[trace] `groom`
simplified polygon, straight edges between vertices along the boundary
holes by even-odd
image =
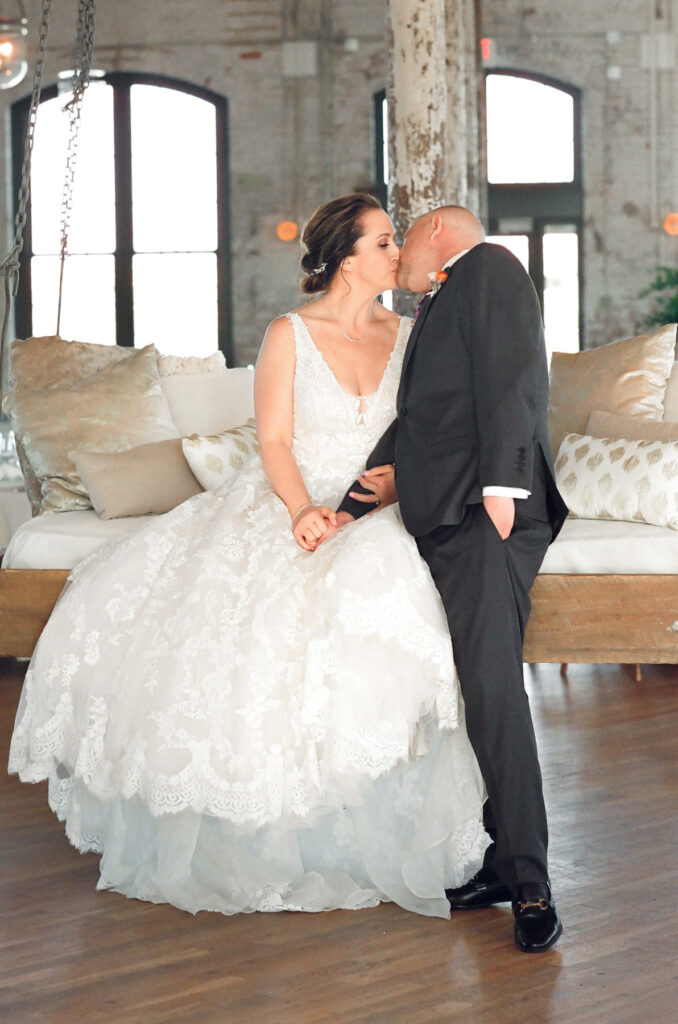
[[[465,886],[447,892],[452,909],[476,908],[512,901],[516,942],[523,952],[543,952],[555,944],[563,929],[550,890],[547,865],[547,825],[535,737],[523,679],[522,645],[530,607],[529,592],[550,542],[555,538],[568,512],[556,488],[546,425],[548,379],[540,310],[533,284],[517,259],[506,248],[485,242],[482,226],[469,209],[447,205],[417,219],[408,231],[400,254],[398,285],[416,293],[437,287],[422,304],[404,355],[396,418],[369,457],[368,468],[393,463],[402,518],[429,567],[446,610],[465,708],[468,733],[486,785],[485,826],[492,840],[482,868]],[[369,512],[377,498],[365,476],[366,488],[356,483],[339,507],[340,523]]]

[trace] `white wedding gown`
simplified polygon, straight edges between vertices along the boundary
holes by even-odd
[[[394,505],[345,528],[312,554],[296,546],[286,508],[272,490],[257,456],[222,491],[203,493],[79,564],[45,628],[27,673],[11,745],[9,768],[27,782],[49,779],[49,803],[66,826],[68,838],[79,850],[101,852],[99,887],[189,910],[246,911],[351,909],[390,900],[421,914],[448,916],[444,888],[461,884],[480,866],[487,838],[482,826],[483,784],[466,734],[447,626],[438,592]],[[342,390],[299,316],[292,314],[296,347],[293,450],[312,500],[335,506],[394,414],[395,398],[410,322],[402,320],[395,347],[377,393],[361,399]]]

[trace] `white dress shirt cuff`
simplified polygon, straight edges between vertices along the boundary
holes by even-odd
[[[525,499],[529,497],[531,493],[529,490],[500,486],[488,486],[482,488],[482,493],[483,497],[488,496],[501,496]]]

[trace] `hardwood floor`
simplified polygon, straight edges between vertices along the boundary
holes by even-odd
[[[525,669],[540,744],[551,827],[551,867],[554,889],[566,930],[558,946],[546,955],[526,956],[513,948],[511,912],[506,908],[455,914],[450,922],[420,918],[390,905],[355,913],[246,915],[230,918],[204,913],[193,917],[168,906],[146,904],[95,891],[98,858],[76,854],[47,806],[45,784],[28,786],[0,772],[0,1020],[5,1024],[138,1024],[222,1024],[637,1024],[673,1024],[678,1018],[678,667],[644,666],[642,684],[635,683],[630,667],[572,665],[565,681],[554,664]],[[19,662],[0,662],[0,753],[5,764],[23,670]]]

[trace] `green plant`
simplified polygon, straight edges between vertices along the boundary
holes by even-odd
[[[647,288],[639,294],[639,298],[644,298],[650,295],[655,296],[655,303],[654,307],[642,322],[642,326],[651,327],[668,323],[678,322],[678,269],[660,265],[656,270],[655,276]]]

